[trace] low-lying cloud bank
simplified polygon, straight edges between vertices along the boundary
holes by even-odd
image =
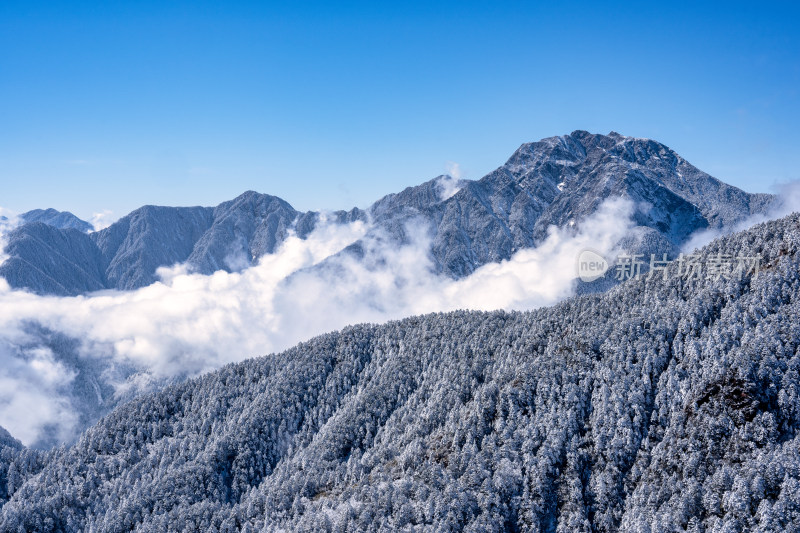
[[[606,202],[597,212],[575,228],[553,229],[539,247],[520,251],[509,260],[482,267],[465,279],[454,280],[435,273],[427,228],[421,225],[409,227],[410,242],[400,246],[361,222],[345,225],[322,225],[305,240],[290,236],[275,254],[263,256],[257,265],[238,273],[218,272],[209,276],[194,274],[181,265],[159,271],[162,281],[132,292],[106,291],[78,297],[39,296],[10,288],[0,279],[0,424],[26,444],[45,445],[72,439],[81,428],[75,401],[94,403],[101,406],[154,384],[192,376],[234,361],[281,350],[313,336],[359,322],[380,322],[426,312],[460,309],[529,309],[552,304],[574,293],[576,258],[583,249],[591,248],[609,258],[617,254],[616,244],[632,229],[633,204],[621,199]],[[64,356],[63,344],[42,341],[41,330],[75,340],[70,357]],[[362,241],[363,255],[341,252],[355,241]],[[103,390],[113,390],[111,399]]]
[[[793,212],[800,210],[800,181],[792,181],[776,186],[776,199],[773,205],[766,213],[752,215],[735,224],[718,229],[709,229],[700,231],[692,235],[688,241],[682,247],[682,252],[689,253],[695,250],[701,248],[715,239],[719,237],[741,231],[760,223],[784,217]]]

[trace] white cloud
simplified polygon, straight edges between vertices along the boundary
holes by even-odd
[[[757,224],[783,217],[793,212],[800,211],[800,181],[793,181],[776,185],[776,201],[766,213],[752,215],[731,226],[715,229],[706,229],[695,232],[681,248],[682,252],[689,253],[708,244],[716,238],[745,230]]]
[[[93,213],[91,218],[89,221],[92,225],[94,231],[99,231],[111,225],[114,221],[113,212],[110,210],[105,209],[98,212]]]
[[[75,376],[55,360],[52,351],[39,347],[29,349],[3,341],[0,345],[0,424],[23,442],[29,444],[39,440],[47,433],[60,442],[71,438],[77,425],[78,418],[60,388],[71,381]]]
[[[460,309],[529,309],[557,302],[573,292],[576,277],[575,259],[588,246],[607,257],[614,255],[616,243],[631,229],[632,204],[624,200],[607,201],[592,217],[572,228],[552,229],[539,247],[520,251],[507,261],[483,266],[466,279],[454,280],[434,273],[429,253],[430,240],[426,226],[409,227],[410,243],[399,247],[373,228],[359,222],[348,225],[322,225],[305,240],[290,236],[274,254],[262,257],[257,265],[235,273],[193,274],[183,265],[158,270],[162,281],[132,292],[107,291],[79,297],[39,296],[10,288],[0,279],[0,342],[16,348],[26,344],[25,325],[34,322],[80,341],[80,356],[130,365],[146,371],[133,381],[116,383],[119,393],[128,393],[155,380],[201,373],[230,362],[281,350],[313,336],[359,322],[380,322],[426,312]],[[63,436],[75,428],[75,420],[64,414],[65,399],[59,393],[71,378],[46,351],[24,354],[7,350],[6,362],[0,369],[0,387],[5,387],[7,402],[0,401],[0,424],[25,443],[33,442],[47,423],[57,423]],[[360,260],[348,254],[335,254],[361,238],[366,256]]]
[[[448,162],[446,166],[448,175],[458,180],[462,179],[462,172],[459,163],[455,162]]]
[[[769,214],[770,219],[779,218],[794,212],[800,211],[800,180],[796,180],[780,184],[775,187],[778,198],[778,202],[773,210]]]
[[[457,193],[462,187],[462,173],[459,164],[454,162],[448,162],[446,166],[447,168],[447,174],[439,178],[437,182],[437,186],[441,200],[443,201],[448,199]]]

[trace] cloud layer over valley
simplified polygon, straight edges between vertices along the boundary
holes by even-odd
[[[456,280],[434,273],[427,227],[412,222],[407,229],[408,243],[400,245],[365,223],[323,224],[304,240],[291,235],[274,254],[266,255],[255,266],[238,273],[193,274],[183,264],[159,270],[161,281],[133,292],[105,291],[77,297],[40,296],[11,288],[0,278],[0,406],[0,424],[28,445],[46,446],[72,439],[88,419],[76,411],[105,412],[107,407],[140,391],[215,369],[230,362],[278,351],[322,333],[360,322],[381,322],[416,314],[457,309],[528,309],[551,304],[574,293],[576,256],[587,247],[611,256],[618,241],[631,231],[633,206],[629,201],[611,200],[576,228],[553,229],[539,247],[519,251],[510,260],[483,266],[467,278]],[[361,253],[349,253],[348,246],[358,241]]]

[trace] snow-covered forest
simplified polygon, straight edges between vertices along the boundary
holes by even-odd
[[[4,432],[0,436],[0,531],[579,531],[800,531],[800,267],[800,215],[795,214],[713,242],[699,252],[704,255],[761,256],[760,269],[718,279],[685,279],[678,275],[633,279],[601,295],[576,296],[553,307],[529,312],[452,312],[413,317],[379,326],[359,325],[313,339],[284,352],[247,361],[134,400],[114,410],[73,445],[46,452],[26,450]]]

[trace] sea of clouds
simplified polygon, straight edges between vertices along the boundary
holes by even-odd
[[[263,256],[257,265],[237,273],[194,274],[183,265],[159,269],[160,282],[134,291],[104,291],[76,297],[42,296],[11,288],[0,278],[0,424],[26,444],[38,444],[69,441],[82,429],[76,412],[74,382],[82,368],[102,369],[94,373],[103,386],[112,385],[116,397],[129,397],[132,392],[216,369],[227,363],[282,350],[311,337],[355,323],[377,323],[422,313],[460,309],[529,309],[554,303],[574,293],[576,256],[587,246],[608,255],[631,227],[632,206],[621,199],[608,202],[578,228],[553,229],[539,247],[520,251],[507,261],[483,266],[466,278],[455,280],[436,273],[430,254],[429,228],[412,222],[407,232],[411,240],[401,246],[362,221],[345,225],[323,224],[304,240],[291,235],[274,254]],[[42,331],[76,340],[77,365],[41,339]],[[339,252],[358,240],[362,243],[363,256]]]
[[[546,239],[538,247],[521,250],[508,260],[485,265],[459,281],[437,273],[430,255],[430,231],[423,223],[411,223],[407,230],[410,240],[401,246],[364,221],[345,225],[322,224],[304,240],[290,235],[274,254],[263,256],[256,265],[236,273],[220,271],[208,276],[190,272],[184,264],[158,270],[161,282],[133,291],[104,291],[76,297],[41,296],[11,288],[0,278],[0,424],[25,444],[43,447],[72,440],[84,429],[75,397],[97,394],[98,410],[138,393],[215,369],[225,364],[283,350],[311,337],[355,323],[378,323],[422,313],[460,309],[491,310],[525,310],[553,304],[576,292],[576,259],[582,250],[591,249],[607,258],[619,255],[618,243],[632,232],[633,203],[616,198],[605,202],[593,215],[571,228],[551,228]],[[42,331],[75,340],[71,359],[42,339]],[[79,372],[92,373],[91,386],[76,392]],[[360,241],[364,255],[342,253],[348,246]],[[718,234],[703,233],[691,243],[701,245]],[[787,198],[800,197],[794,188],[787,190]],[[785,205],[772,215],[788,211]]]

